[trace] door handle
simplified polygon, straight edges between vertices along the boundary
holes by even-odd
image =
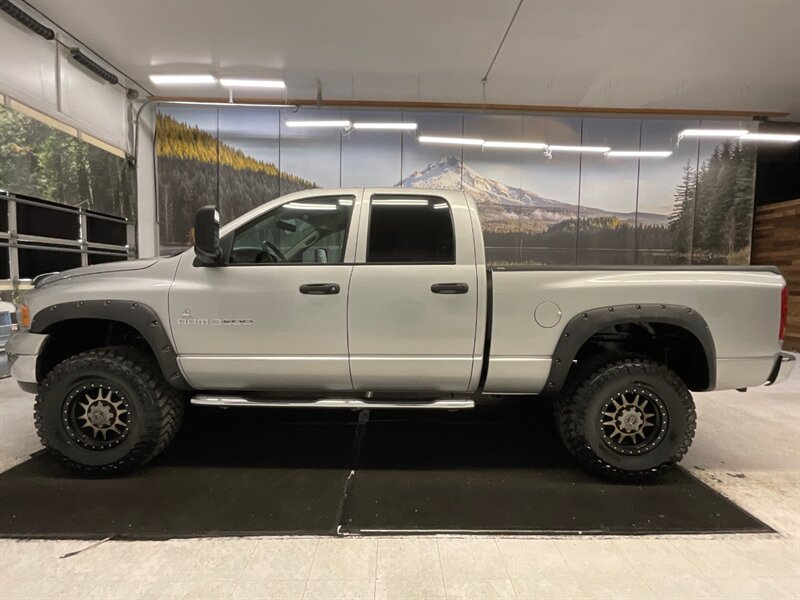
[[[436,283],[431,286],[431,292],[439,294],[466,294],[469,290],[469,285],[466,283]]]
[[[340,285],[333,283],[315,283],[311,284],[304,284],[299,287],[299,293],[313,295],[325,295],[338,294],[340,291]]]

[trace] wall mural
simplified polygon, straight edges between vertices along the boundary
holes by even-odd
[[[755,172],[755,149],[733,140],[677,139],[683,128],[714,127],[721,123],[665,119],[573,118],[474,113],[303,109],[298,110],[165,107],[160,108],[157,126],[157,173],[161,253],[170,253],[191,245],[193,214],[203,204],[217,204],[224,223],[275,197],[306,188],[393,186],[467,190],[475,197],[481,216],[490,264],[745,264],[749,263]],[[429,135],[543,142],[564,145],[598,145],[627,150],[672,149],[668,158],[619,158],[598,154],[554,152],[550,158],[540,151],[420,143],[417,135]],[[418,132],[288,128],[285,120],[348,119],[352,121],[402,121],[418,123]]]
[[[135,170],[126,160],[12,109],[0,106],[0,188],[13,193],[28,195],[133,219],[135,215]]]

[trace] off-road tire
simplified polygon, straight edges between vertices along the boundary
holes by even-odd
[[[692,396],[684,383],[672,370],[660,363],[639,355],[610,353],[597,356],[577,365],[562,393],[556,401],[554,407],[556,426],[564,445],[583,467],[594,474],[619,481],[644,483],[654,480],[658,475],[671,468],[683,458],[692,443],[696,426],[696,412]],[[652,449],[641,450],[641,455],[623,455],[613,449],[604,441],[602,409],[613,395],[635,388],[651,389],[660,402],[667,416],[663,433]]]
[[[34,417],[37,433],[44,446],[60,458],[67,467],[84,475],[105,476],[126,473],[141,467],[165,449],[177,434],[183,419],[186,404],[184,395],[166,382],[153,358],[143,351],[127,346],[107,346],[78,354],[64,360],[48,373],[39,387],[34,406]],[[76,442],[75,432],[65,425],[65,406],[68,399],[83,382],[105,382],[123,395],[133,416],[125,438],[111,449],[89,449]]]

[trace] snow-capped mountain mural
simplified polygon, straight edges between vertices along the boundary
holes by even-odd
[[[749,260],[755,175],[755,145],[741,145],[735,139],[714,141],[684,140],[675,146],[676,133],[688,127],[702,127],[704,122],[659,118],[644,120],[521,115],[404,111],[381,112],[303,107],[299,111],[310,119],[326,116],[332,118],[418,122],[420,134],[475,135],[489,139],[544,139],[553,143],[587,143],[624,148],[672,148],[671,156],[655,160],[605,160],[599,156],[555,155],[551,162],[522,159],[519,152],[482,152],[471,149],[431,147],[407,132],[346,132],[327,129],[285,130],[285,118],[297,118],[296,110],[267,108],[244,111],[223,108],[164,106],[159,109],[156,133],[160,241],[162,253],[171,253],[192,244],[193,214],[198,206],[214,203],[227,221],[268,200],[299,189],[316,188],[399,186],[440,189],[463,189],[476,197],[489,264],[747,264]],[[0,188],[15,164],[12,160],[5,172],[0,160]],[[0,147],[3,139],[3,114],[0,110]],[[409,174],[408,164],[424,168]]]
[[[549,226],[567,219],[577,217],[578,205],[544,197],[532,191],[507,185],[501,182],[484,176],[455,156],[447,156],[410,175],[399,182],[397,186],[440,189],[461,189],[472,194],[476,200],[485,228],[490,229],[502,222],[505,229],[512,223],[516,223],[515,230],[533,232],[546,230]],[[581,219],[615,217],[621,221],[633,223],[637,218],[636,212],[620,213],[583,205],[579,208]],[[669,217],[661,214],[638,212],[638,223],[644,225],[667,226]]]

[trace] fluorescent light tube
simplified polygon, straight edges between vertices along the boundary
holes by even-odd
[[[496,148],[519,149],[544,149],[548,146],[544,143],[536,142],[497,141],[485,141],[482,145],[486,148]]]
[[[800,134],[788,134],[766,133],[749,133],[739,138],[743,141],[758,141],[773,142],[792,143],[800,141]]]
[[[404,122],[385,123],[379,122],[355,122],[351,124],[353,129],[389,130],[416,130],[418,126],[418,123]]]
[[[337,204],[344,206],[352,206],[355,202],[351,199],[339,199]]]
[[[157,85],[169,85],[173,84],[177,85],[192,84],[216,84],[217,80],[214,76],[205,74],[198,74],[194,75],[150,75],[151,82]]]
[[[552,151],[570,152],[593,153],[605,153],[610,151],[611,147],[597,146],[571,146],[551,145],[547,148]]]
[[[351,126],[351,122],[347,120],[321,120],[317,121],[311,120],[306,121],[285,121],[285,126],[294,128],[301,127],[318,127],[341,128],[346,128]]]
[[[283,80],[267,79],[246,79],[224,78],[220,78],[219,83],[224,87],[262,88],[285,89],[286,85]]]
[[[730,138],[741,137],[749,133],[747,129],[687,129],[680,132],[679,137],[715,137]]]
[[[372,205],[395,206],[409,206],[407,205],[425,206],[429,205],[429,201],[425,199],[403,198],[398,198],[394,199],[376,199],[372,201]]]
[[[444,209],[448,208],[448,204],[445,202],[440,202],[433,205],[434,210],[435,209]]]
[[[289,209],[306,210],[315,210],[334,211],[338,210],[337,205],[333,204],[320,204],[297,202],[290,202],[282,206]]]
[[[611,150],[606,155],[610,157],[630,157],[653,158],[664,158],[672,155],[672,151],[664,150],[666,151],[633,151]]]
[[[419,136],[419,141],[423,143],[445,144],[468,145],[473,145],[478,146],[484,144],[485,140],[474,138],[443,137],[433,136]]]

